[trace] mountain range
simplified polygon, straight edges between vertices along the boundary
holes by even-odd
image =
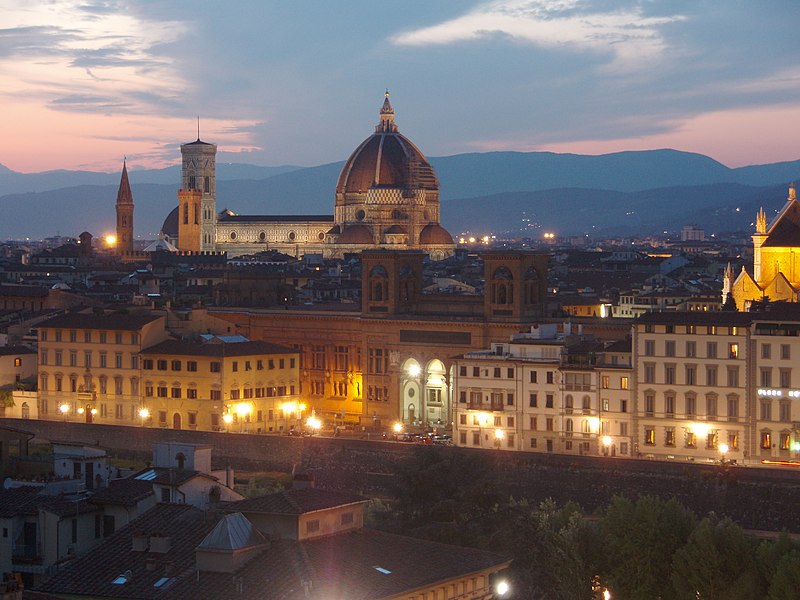
[[[748,230],[760,205],[770,214],[783,207],[788,183],[800,177],[800,161],[731,168],[703,155],[672,150],[622,152],[596,156],[542,152],[497,152],[464,154],[430,159],[440,179],[443,224],[454,234],[469,233],[539,237],[543,231],[595,237],[675,231],[685,224],[694,222],[709,232]],[[61,170],[29,174],[17,173],[0,165],[0,209],[7,217],[0,220],[0,239],[40,238],[56,234],[76,235],[85,230],[99,236],[114,230],[114,206],[120,174]],[[217,164],[217,208],[244,214],[332,214],[336,181],[344,162],[309,167],[287,166],[269,167],[231,163]],[[128,171],[135,202],[136,237],[155,238],[166,215],[174,208],[180,179],[179,166],[162,169]]]

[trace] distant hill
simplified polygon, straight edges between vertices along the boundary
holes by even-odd
[[[748,228],[759,205],[774,211],[783,205],[789,181],[800,180],[800,161],[787,162],[731,169],[706,156],[671,149],[590,156],[572,154],[501,152],[467,154],[430,158],[441,180],[442,221],[451,231],[536,232],[540,226],[564,234],[606,235],[673,230],[693,221],[709,230]],[[41,237],[55,234],[74,235],[86,230],[98,235],[112,231],[119,173],[96,173],[80,171],[53,171],[35,174],[15,173],[0,165],[0,211],[15,218],[0,220],[0,238]],[[218,163],[217,209],[228,208],[241,214],[333,214],[335,184],[344,162],[305,168],[291,166],[271,167]],[[137,237],[153,238],[175,204],[180,175],[178,165],[164,169],[129,171],[136,206],[135,217]]]

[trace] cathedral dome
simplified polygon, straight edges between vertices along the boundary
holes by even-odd
[[[336,194],[363,193],[373,188],[419,189],[438,190],[439,182],[432,167],[418,148],[409,140],[399,132],[394,122],[394,112],[389,101],[387,92],[384,103],[380,112],[381,121],[376,127],[376,131],[356,148],[345,164],[340,174],[336,189]]]
[[[178,206],[175,206],[165,219],[161,227],[161,233],[173,239],[177,239],[178,233],[178,228],[179,210]]]
[[[339,236],[337,240],[337,244],[374,244],[375,241],[371,232],[365,225],[355,224],[346,227]]]
[[[442,244],[453,245],[454,243],[451,235],[441,225],[434,223],[430,223],[424,227],[420,233],[419,242],[422,245],[438,245]]]

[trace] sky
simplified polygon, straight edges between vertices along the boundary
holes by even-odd
[[[196,139],[199,115],[201,139],[219,144],[219,161],[269,165],[314,165],[343,160],[374,129],[385,90],[389,90],[399,128],[429,156],[504,150],[568,152],[586,154],[664,148],[703,153],[731,167],[800,159],[800,34],[800,2],[793,0],[404,0],[390,3],[371,0],[192,0],[0,0],[0,165],[21,172],[67,169],[117,171],[124,155],[131,169],[163,167],[180,162],[179,144]]]

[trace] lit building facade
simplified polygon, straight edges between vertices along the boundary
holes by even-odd
[[[299,353],[291,349],[260,341],[214,342],[167,340],[141,351],[142,377],[141,424],[161,428],[257,433],[280,432],[300,424],[303,416],[310,414],[300,400]]]
[[[629,455],[631,444],[630,346],[624,342],[606,345],[569,334],[569,324],[562,328],[552,323],[533,327],[528,333],[514,335],[510,343],[495,343],[490,350],[467,353],[456,361],[454,439],[458,446],[588,455]]]
[[[789,187],[789,195],[784,206],[771,222],[767,222],[766,214],[762,208],[758,213],[753,237],[753,264],[752,275],[744,267],[737,276],[730,267],[726,270],[723,288],[723,303],[731,296],[739,310],[746,310],[755,301],[763,300],[797,302],[800,291],[800,209],[794,184]]]

